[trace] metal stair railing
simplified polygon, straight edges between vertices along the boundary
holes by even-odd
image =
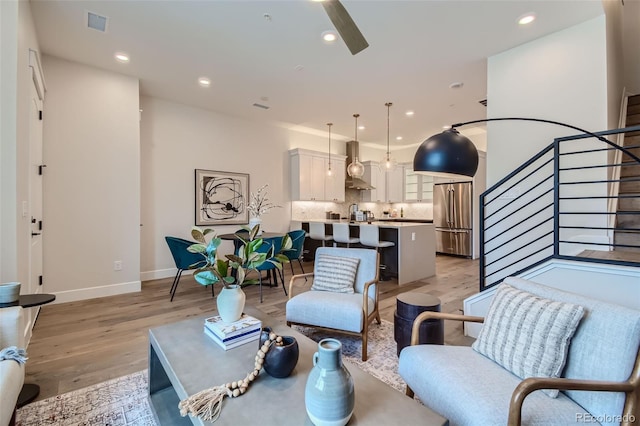
[[[480,292],[495,285],[508,276],[517,275],[552,258],[640,266],[640,225],[619,225],[620,217],[640,216],[640,211],[610,211],[609,199],[640,198],[640,188],[636,194],[610,194],[608,190],[626,182],[640,182],[640,177],[618,177],[612,180],[610,170],[626,165],[640,168],[640,161],[618,163],[609,159],[611,151],[620,149],[613,146],[603,146],[601,141],[586,133],[557,139],[541,151],[480,195]],[[614,233],[622,231],[638,232],[638,240],[623,244],[614,242]],[[640,132],[640,125],[597,133],[594,135],[603,136]],[[617,218],[615,227],[611,225],[612,214]],[[632,250],[631,255],[619,251]],[[628,150],[639,146],[624,146]],[[610,251],[617,251],[614,257],[610,255]]]

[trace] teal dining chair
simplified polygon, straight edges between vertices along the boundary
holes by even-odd
[[[204,260],[201,254],[195,253],[190,253],[187,249],[190,245],[194,244],[194,242],[183,239],[177,237],[165,236],[165,239],[168,245],[176,266],[177,272],[170,290],[171,297],[170,301],[173,301],[174,296],[183,271],[185,270],[197,268],[199,264],[205,264]],[[212,297],[215,296],[213,283],[211,286]]]
[[[291,249],[284,251],[283,254],[289,259],[289,263],[291,268],[292,275],[296,274],[295,273],[292,265],[293,260],[297,260],[299,264],[303,274],[305,274],[301,258],[302,260],[305,239],[306,237],[306,231],[301,229],[297,230],[293,230],[288,233],[292,241],[292,245]]]

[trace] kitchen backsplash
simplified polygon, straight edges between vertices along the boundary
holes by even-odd
[[[397,209],[397,218],[400,218],[401,209],[403,210],[405,218],[418,219],[433,219],[433,207],[432,203],[383,203],[361,202],[361,191],[357,190],[347,189],[345,193],[345,203],[304,201],[294,201],[291,203],[292,209],[291,214],[292,220],[297,221],[324,219],[326,218],[326,212],[339,213],[341,217],[348,217],[349,206],[354,203],[358,205],[360,210],[368,210],[373,212],[375,218],[383,218],[383,211],[390,211]]]

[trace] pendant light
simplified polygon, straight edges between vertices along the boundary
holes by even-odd
[[[390,108],[394,103],[388,102],[384,104],[387,108],[387,148],[386,153],[381,163],[382,170],[389,172],[395,170],[397,164],[396,160],[391,157],[390,152]]]
[[[332,123],[327,123],[327,125],[329,129],[329,140],[328,159],[328,165],[327,176],[331,177],[332,175],[331,162],[331,126],[334,124]]]
[[[363,164],[358,161],[357,155],[353,160],[347,167],[347,172],[350,177],[361,178],[364,174],[364,168]],[[358,126],[357,122],[360,115],[358,114],[352,114],[355,119],[355,141],[357,144],[357,134]]]

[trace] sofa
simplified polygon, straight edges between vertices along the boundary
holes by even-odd
[[[0,360],[0,426],[5,426],[13,423],[15,416],[15,410],[18,397],[24,382],[25,370],[25,366],[13,360]],[[20,307],[10,307],[6,308],[0,308],[0,350],[12,346],[20,348],[25,348],[23,318],[23,309]]]
[[[435,318],[481,322],[484,318],[434,312],[425,312],[415,319],[411,345],[402,350],[399,361],[399,373],[407,385],[407,396],[416,396],[426,405],[449,420],[451,425],[529,425],[606,424],[637,424],[639,412],[640,382],[640,311],[635,310],[547,287],[521,278],[509,277],[500,286],[545,301],[557,302],[579,308],[581,317],[565,342],[556,345],[556,352],[565,357],[554,375],[517,375],[505,367],[500,356],[514,350],[513,362],[534,350],[525,345],[504,346],[495,351],[498,361],[479,352],[477,344],[487,329],[487,336],[496,322],[488,323],[491,314],[496,317],[499,286],[481,331],[473,347],[430,345],[418,345],[418,332],[421,321]],[[517,338],[518,330],[510,330],[507,342]],[[561,390],[555,399],[547,394],[553,389]],[[539,336],[543,342],[547,337],[543,332],[543,336]]]

